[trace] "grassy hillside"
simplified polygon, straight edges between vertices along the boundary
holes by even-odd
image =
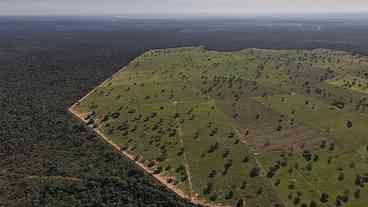
[[[368,181],[367,139],[368,129],[367,98],[368,58],[343,52],[323,49],[309,50],[276,50],[248,49],[236,52],[223,52],[209,51],[201,47],[151,50],[143,54],[99,86],[86,97],[73,106],[72,111],[81,116],[88,125],[103,134],[110,141],[118,145],[123,152],[133,156],[135,160],[195,201],[206,204],[233,206],[341,206],[362,207],[368,203],[368,189],[365,185]]]

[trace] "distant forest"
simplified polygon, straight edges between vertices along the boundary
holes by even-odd
[[[338,20],[322,21],[300,21],[256,19],[244,20],[132,20],[113,18],[78,18],[0,17],[0,206],[169,206],[191,206],[188,202],[181,200],[172,192],[166,189],[117,153],[112,148],[101,141],[81,123],[66,111],[68,107],[131,60],[148,49],[198,45],[203,45],[210,49],[223,50],[237,50],[245,48],[320,48],[341,49],[364,54],[368,54],[368,25],[363,22]]]

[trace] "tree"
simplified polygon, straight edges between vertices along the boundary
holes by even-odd
[[[319,159],[319,155],[315,154],[313,160],[315,162],[317,162]]]
[[[230,191],[226,192],[224,196],[226,200],[228,200],[232,198],[233,198],[234,193],[232,192],[234,191]]]
[[[317,207],[317,203],[313,200],[311,200],[309,204],[309,207]]]
[[[232,160],[228,160],[224,165],[224,172],[223,170],[222,175],[226,175],[228,171],[228,170],[232,165]]]
[[[263,187],[259,187],[259,188],[256,193],[259,195],[261,195],[263,192]]]
[[[309,171],[313,170],[312,169],[312,165],[313,164],[309,163],[306,165],[306,169]]]
[[[234,132],[230,132],[228,136],[228,138],[233,138],[235,136]]]
[[[247,185],[247,181],[243,181],[241,187],[240,187],[243,191],[245,189]]]
[[[217,173],[216,170],[211,170],[211,171],[208,176],[210,178],[214,178],[212,177],[216,176]]]
[[[312,158],[312,153],[311,155],[310,151],[306,150],[302,153],[304,154],[302,155],[306,161],[310,161]]]
[[[322,140],[320,147],[322,149],[324,149],[326,147],[327,143],[327,141],[326,140]]]
[[[260,119],[260,114],[257,114],[256,117],[257,120]]]
[[[251,179],[252,178],[256,177],[260,175],[260,168],[258,167],[254,167],[253,169],[252,167],[252,171],[251,169],[249,176],[250,174]]]
[[[276,186],[278,186],[281,182],[281,180],[279,179],[277,179],[274,184]]]
[[[362,190],[358,189],[354,192],[354,197],[357,199],[361,198],[360,197],[361,191]]]
[[[160,174],[162,171],[163,170],[161,166],[158,166],[154,169],[153,174]]]
[[[228,156],[230,152],[229,149],[226,149],[224,153],[222,155],[223,158],[229,157]]]
[[[217,199],[217,194],[215,193],[211,195],[209,199],[212,201],[216,201]]]
[[[238,113],[234,113],[233,115],[233,119],[238,119],[236,118],[240,115]]]
[[[245,156],[243,160],[242,161],[243,163],[247,163],[249,160],[248,156]]]
[[[321,193],[320,200],[323,204],[324,203],[328,202],[329,197],[328,194],[324,193]]]
[[[219,145],[219,144],[217,141],[216,143],[211,145],[208,151],[208,153],[212,153],[218,149]]]
[[[346,122],[346,127],[348,128],[352,128],[353,124],[352,125],[352,121],[348,120]]]
[[[276,130],[279,131],[283,130],[282,129],[282,126],[280,125],[278,125]]]
[[[343,181],[344,179],[344,173],[342,172],[340,172],[338,176],[338,181]]]
[[[208,183],[207,184],[203,191],[203,194],[206,195],[210,194],[212,190],[213,185],[214,184],[210,182]]]
[[[236,204],[236,207],[243,207],[244,206],[244,202],[243,199],[239,199]]]
[[[355,184],[358,186],[363,187],[364,185],[363,181],[362,176],[358,175],[356,175]]]
[[[288,189],[293,190],[295,189],[295,184],[294,183],[290,183],[288,186]]]
[[[300,202],[301,201],[299,197],[295,197],[293,201],[294,205],[298,205]]]

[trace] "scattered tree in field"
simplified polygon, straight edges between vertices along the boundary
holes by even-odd
[[[288,186],[288,189],[293,190],[295,189],[295,184],[294,183],[290,183]]]
[[[312,164],[310,163],[309,162],[306,166],[306,168],[308,171],[312,171]]]
[[[161,166],[158,166],[154,169],[153,174],[160,174],[162,171],[163,170]]]
[[[313,200],[311,202],[310,200],[309,207],[317,207],[317,202]]]
[[[184,153],[184,148],[182,146],[177,154],[178,156],[182,156]]]
[[[348,120],[346,122],[346,127],[348,128],[352,128],[353,124],[352,121]]]
[[[322,140],[320,147],[322,149],[324,149],[326,147],[327,143],[327,141],[326,140]]]
[[[230,150],[228,149],[226,149],[222,155],[223,158],[229,157],[227,156],[230,154]]]
[[[255,118],[257,119],[255,120],[259,120],[261,117],[260,113],[259,115],[258,113]]]
[[[301,201],[300,197],[295,197],[293,201],[293,203],[295,206],[299,205],[300,201]]]
[[[247,185],[247,181],[243,181],[240,187],[240,189],[244,190],[245,189]]]
[[[289,193],[288,195],[288,199],[291,200],[293,199],[293,193]]]
[[[329,199],[329,197],[327,193],[321,193],[320,197],[320,201],[323,203],[327,203]]]
[[[212,190],[213,186],[213,183],[209,182],[210,183],[207,183],[205,188],[203,190],[203,194],[206,195],[210,194]]]
[[[312,159],[312,155],[310,151],[306,150],[304,150],[303,155],[302,155],[307,162],[308,162]]]
[[[350,161],[349,167],[353,169],[354,167],[355,169],[355,165],[356,166],[354,161],[352,161],[351,163]]]
[[[249,176],[252,178],[256,177],[260,175],[260,168],[258,167],[253,167],[250,172]]]
[[[217,173],[216,170],[211,170],[208,176],[210,178],[211,178],[215,177]]]
[[[209,147],[208,153],[212,153],[216,151],[219,147],[219,143],[217,142],[214,144],[210,145],[210,149]]]
[[[228,191],[224,194],[224,198],[227,200],[232,199],[234,195],[233,191]]]
[[[228,136],[228,138],[232,138],[236,135],[235,134],[234,132],[230,132]]]
[[[275,186],[279,186],[281,182],[281,180],[279,179],[277,179],[274,184]]]
[[[228,170],[232,165],[233,161],[230,159],[231,160],[227,160],[224,165],[224,172],[223,170],[222,175],[226,175],[228,171]]]
[[[280,125],[278,125],[276,129],[277,131],[281,131],[282,130],[282,126]]]
[[[217,200],[217,195],[218,194],[214,193],[208,198],[213,202]]]
[[[245,156],[242,161],[243,163],[247,163],[249,161],[249,157],[247,156]]]
[[[355,190],[357,191],[354,192],[354,198],[356,199],[360,199],[361,195],[361,191],[359,188]]]

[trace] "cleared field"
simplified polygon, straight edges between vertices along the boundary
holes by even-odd
[[[326,81],[328,82],[328,83],[338,87],[340,87],[352,90],[363,93],[368,93],[368,80],[366,79],[350,75],[344,75],[344,76],[336,78],[336,79]]]
[[[272,50],[248,49],[236,52],[223,52],[209,51],[201,47],[151,50],[136,59],[73,106],[70,111],[81,116],[88,125],[97,130],[155,175],[160,176],[196,203],[215,206],[299,206],[306,207],[338,205],[364,207],[368,202],[368,193],[365,184],[368,180],[367,150],[368,118],[364,108],[368,106],[368,100],[363,93],[355,92],[341,84],[337,77],[348,74],[364,82],[368,64],[368,58],[343,52],[320,49],[316,50]]]

